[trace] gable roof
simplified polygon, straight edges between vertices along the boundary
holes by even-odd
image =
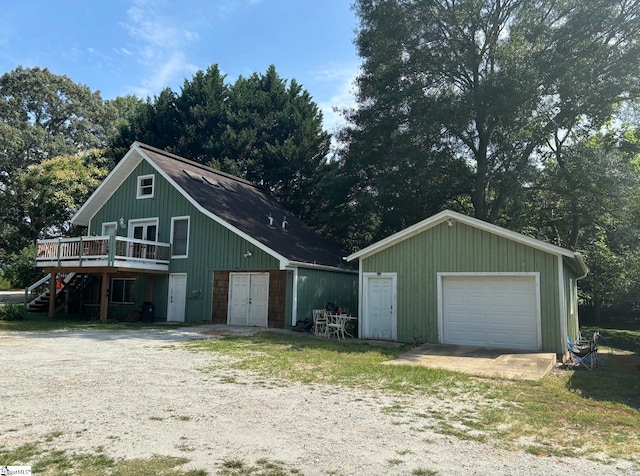
[[[250,182],[139,142],[134,142],[128,152],[91,196],[72,218],[72,223],[87,226],[90,220],[143,160],[147,162],[201,212],[280,261],[282,269],[288,265],[302,265],[336,267],[343,263],[344,254],[340,248],[319,235],[268,195],[265,191]],[[281,223],[286,220],[286,230]],[[271,226],[269,217],[274,218]]]
[[[578,273],[587,274],[588,269],[579,253],[509,230],[450,210],[445,210],[375,243],[357,252],[350,255],[345,259],[349,261],[370,256],[437,225],[449,220],[457,221],[465,224],[525,245],[565,258]]]

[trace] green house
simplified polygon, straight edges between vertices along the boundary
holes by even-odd
[[[341,249],[320,236],[281,206],[259,187],[249,182],[136,141],[127,153],[71,220],[73,224],[87,227],[86,236],[38,241],[36,263],[53,277],[61,276],[65,279],[51,279],[50,295],[60,294],[54,283],[73,286],[75,295],[80,288],[82,312],[92,313],[103,320],[135,318],[136,312],[159,321],[207,322],[234,325],[284,328],[312,315],[312,309],[324,307],[328,302],[337,303],[355,314],[357,310],[357,272],[345,266]],[[55,299],[49,299],[49,314],[56,312]]]
[[[558,247],[452,211],[444,211],[347,257],[347,261],[359,263],[360,337],[412,343],[423,342],[517,349],[565,354],[567,348],[567,336],[575,338],[578,331],[577,281],[585,276],[588,271],[579,253]]]

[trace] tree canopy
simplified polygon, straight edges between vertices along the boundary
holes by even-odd
[[[99,92],[93,92],[86,86],[75,83],[67,77],[53,74],[48,69],[19,67],[0,76],[0,255],[16,252],[40,235],[41,229],[33,232],[35,225],[32,221],[31,203],[33,189],[24,188],[30,186],[23,179],[29,168],[59,156],[72,156],[106,144],[109,134],[113,132],[117,110],[102,100]]]
[[[640,62],[640,2],[627,0],[439,0],[427,1],[357,0],[354,7],[360,21],[355,44],[364,63],[357,81],[357,107],[346,114],[351,124],[344,132],[344,168],[357,179],[353,185],[358,203],[389,196],[401,203],[424,189],[420,208],[410,211],[414,222],[432,213],[433,206],[449,205],[487,221],[503,223],[509,219],[509,208],[523,197],[523,193],[550,161],[556,161],[556,173],[563,173],[556,160],[563,159],[563,149],[553,148],[559,138],[569,138],[565,145],[575,140],[571,133],[577,130],[594,132],[612,119],[623,104],[638,97]],[[392,206],[375,212],[382,231],[395,214],[402,213]]]
[[[313,221],[310,211],[317,196],[318,181],[326,164],[330,137],[322,128],[322,114],[308,92],[293,79],[289,82],[278,75],[274,66],[270,66],[264,74],[255,73],[248,77],[240,77],[232,84],[227,84],[217,65],[213,65],[205,71],[198,71],[191,79],[185,81],[179,94],[168,88],[139,107],[112,143],[114,158],[122,157],[132,141],[138,140],[245,178],[265,187],[272,195],[300,217]]]

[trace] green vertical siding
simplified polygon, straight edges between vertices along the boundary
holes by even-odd
[[[188,258],[171,260],[170,273],[187,273],[187,282],[185,320],[189,322],[209,321],[211,317],[212,287],[212,270],[268,270],[279,269],[279,261],[216,222],[199,211],[169,183],[146,161],[142,161],[91,220],[89,233],[99,236],[103,222],[114,222],[122,218],[128,223],[130,219],[158,218],[158,241],[169,243],[171,235],[171,217],[190,216]],[[154,290],[153,301],[156,306],[156,319],[166,320],[168,287],[168,276],[159,275],[154,277]],[[147,199],[136,199],[137,185],[137,176],[155,174],[155,184],[154,197]],[[139,295],[145,300],[146,285],[143,279],[139,279]],[[118,228],[118,235],[126,237],[128,229]],[[252,256],[245,259],[244,255],[247,250],[252,251]]]
[[[344,311],[354,315],[358,314],[358,274],[351,272],[337,272],[306,268],[298,268],[297,305],[297,319],[301,320],[312,317],[312,310],[322,308],[329,302],[340,305]]]
[[[445,223],[437,225],[364,259],[362,265],[362,272],[397,272],[397,340],[403,342],[412,342],[415,337],[431,342],[438,342],[437,272],[540,272],[540,296],[542,336],[542,350],[556,352],[561,341],[560,326],[559,279],[558,260],[556,256],[459,222],[450,227]]]
[[[565,310],[567,322],[567,336],[575,341],[579,330],[578,306],[577,289],[577,273],[565,262],[563,262],[563,268],[564,284],[563,282],[565,301]]]

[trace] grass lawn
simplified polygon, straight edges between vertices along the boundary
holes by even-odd
[[[157,327],[167,328],[172,326],[187,327],[193,324],[185,323],[174,323],[169,324],[165,323],[145,324],[138,322],[129,323],[125,322],[110,321],[108,324],[102,324],[99,320],[90,318],[85,316],[69,315],[63,313],[59,313],[52,319],[48,318],[46,313],[26,313],[25,319],[17,321],[8,321],[0,320],[0,332],[52,332],[66,330],[120,330],[129,329],[133,330],[142,328]]]
[[[267,332],[249,336],[239,336],[188,343],[190,349],[218,353],[233,357],[232,368],[256,372],[267,378],[275,378],[311,384],[319,383],[395,393],[418,395],[434,395],[444,399],[469,399],[469,410],[462,414],[445,413],[413,416],[411,425],[431,425],[430,429],[462,438],[495,443],[509,449],[521,449],[539,455],[587,456],[600,459],[619,458],[640,462],[640,372],[636,366],[640,363],[640,331],[604,330],[603,334],[611,347],[602,349],[603,365],[593,371],[583,369],[554,371],[540,382],[517,382],[474,378],[458,373],[413,366],[385,366],[380,364],[406,351],[408,347],[380,347],[358,342],[341,342]],[[406,422],[407,410],[400,407],[389,410]]]

